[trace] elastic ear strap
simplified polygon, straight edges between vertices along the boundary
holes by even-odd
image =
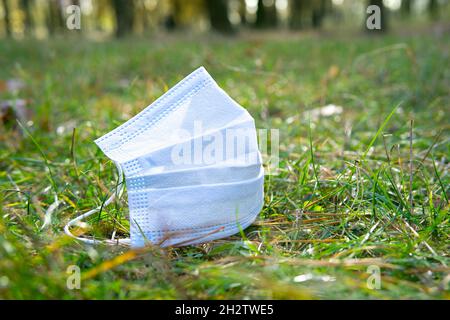
[[[98,244],[119,245],[117,244],[126,245],[130,245],[130,238],[103,240],[90,239],[82,237],[78,237],[71,233],[70,228],[71,226],[75,225],[84,219],[90,216],[95,213],[99,212],[102,208],[107,206],[115,200],[116,196],[120,198],[123,192],[124,187],[123,178],[123,171],[121,166],[116,161],[115,163],[118,173],[118,184],[114,193],[105,201],[103,205],[89,211],[71,220],[65,225],[64,230],[67,235],[78,240],[88,244]]]

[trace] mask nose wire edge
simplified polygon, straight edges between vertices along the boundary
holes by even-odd
[[[102,208],[107,206],[114,201],[116,197],[120,198],[123,192],[124,186],[123,176],[124,176],[122,167],[119,163],[115,162],[116,167],[118,172],[118,181],[116,189],[106,201],[102,205],[87,212],[78,216],[70,221],[65,225],[64,230],[65,234],[71,237],[87,244],[98,244],[119,245],[123,245],[130,246],[130,240],[129,238],[105,240],[87,239],[89,238],[79,237],[75,236],[70,230],[70,227],[74,225],[95,213],[99,212]]]

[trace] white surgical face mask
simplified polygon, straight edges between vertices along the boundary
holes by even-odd
[[[251,164],[260,163],[260,154],[258,148],[253,119],[247,120],[243,122],[231,124],[227,127],[204,134],[191,136],[189,132],[181,131],[181,134],[177,134],[175,129],[171,137],[179,137],[173,144],[164,146],[151,151],[141,150],[142,154],[131,160],[123,162],[123,168],[126,176],[131,176],[137,174],[147,174],[194,168],[199,168],[209,165],[224,163],[228,165],[237,164]]]
[[[205,242],[235,234],[252,223],[262,208],[264,173],[257,144],[254,121],[248,112],[235,102],[218,86],[202,66],[192,73],[148,107],[128,121],[95,141],[104,153],[117,164],[120,179],[124,170],[127,183],[131,239],[109,240],[109,243],[129,243],[133,246],[142,246],[148,243],[163,245],[185,245]],[[84,218],[98,211],[94,209],[69,222],[64,230],[71,235],[69,228]],[[81,238],[93,244],[97,241]],[[113,201],[112,196],[104,205]]]

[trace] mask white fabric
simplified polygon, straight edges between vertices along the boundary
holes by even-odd
[[[260,163],[260,154],[258,148],[254,122],[252,118],[245,121],[238,123],[231,124],[225,128],[192,137],[186,132],[187,136],[181,134],[174,144],[156,149],[147,153],[142,152],[142,154],[136,158],[123,162],[124,171],[126,176],[145,173],[147,174],[184,169],[198,168],[208,165],[226,162],[229,165],[235,164],[239,165]],[[172,137],[177,137],[177,134],[172,134]],[[232,148],[237,144],[239,148]]]
[[[251,179],[259,175],[261,167],[260,162],[253,165],[242,165],[230,164],[225,162],[216,165],[200,168],[179,170],[153,174],[145,174],[134,176],[127,178],[127,190],[148,189],[153,189],[179,187],[224,183],[238,182]]]
[[[201,243],[206,241],[199,236],[215,230],[216,232],[210,235],[208,239],[225,237],[224,232],[228,235],[238,232],[244,222],[254,219],[261,209],[263,200],[263,171],[260,167],[260,173],[254,178],[237,182],[212,184],[206,184],[167,188],[156,188],[128,189],[128,198],[130,210],[130,215],[133,219],[131,225],[131,243],[138,246],[144,245],[146,239],[153,243],[164,245],[176,245],[186,240],[186,244],[195,243],[198,237]]]
[[[263,206],[264,172],[257,144],[254,121],[248,112],[234,101],[218,86],[202,66],[192,73],[148,107],[127,122],[95,141],[105,154],[114,161],[120,170],[124,170],[127,184],[130,219],[131,246],[144,246],[147,242],[163,246],[195,244],[232,235],[253,222]],[[70,233],[69,227],[94,212],[89,212],[71,222],[65,227],[66,233]]]

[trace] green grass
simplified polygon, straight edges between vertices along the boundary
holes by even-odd
[[[0,100],[18,98],[27,99],[33,113],[23,134],[15,123],[2,124],[0,135],[0,298],[64,298],[102,299],[117,298],[174,299],[270,298],[283,299],[319,298],[396,299],[449,299],[449,187],[450,38],[429,35],[417,37],[352,37],[281,36],[277,38],[197,39],[130,39],[119,41],[89,42],[74,38],[48,42],[0,41],[0,79],[21,79],[27,85],[17,92],[0,91]],[[67,220],[103,203],[113,189],[117,178],[113,165],[92,141],[131,117],[200,65],[204,65],[222,87],[254,116],[258,127],[280,129],[280,175],[265,177],[265,206],[256,222],[241,234],[202,245],[163,249],[151,247],[139,252],[118,247],[86,246],[64,236],[62,229]],[[128,236],[127,203],[124,197],[91,218],[89,234],[104,238],[116,230],[120,236]],[[83,275],[80,290],[67,290],[67,269],[70,265],[80,266]],[[328,104],[343,106],[343,112],[332,116],[310,117],[308,111]],[[374,265],[381,269],[381,290],[368,289],[368,268]],[[50,226],[41,230],[46,212],[56,196],[62,202],[52,214]],[[411,119],[413,123],[412,150],[410,144]],[[410,150],[412,154],[412,173],[410,169]]]

